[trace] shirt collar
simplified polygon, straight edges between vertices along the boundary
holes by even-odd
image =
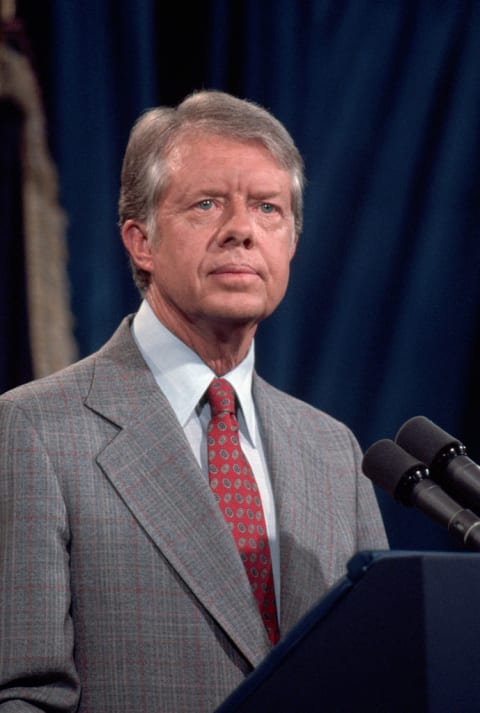
[[[132,325],[132,334],[137,345],[156,381],[170,403],[180,423],[184,427],[203,396],[215,374],[201,359],[198,355],[172,333],[158,320],[148,302],[144,300],[134,318]],[[252,393],[252,381],[254,362],[254,343],[252,342],[245,359],[231,371],[224,375],[234,388],[240,405],[241,413],[238,420],[244,420],[248,438],[256,446],[256,426],[255,411]]]

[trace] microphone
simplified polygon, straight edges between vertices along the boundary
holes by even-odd
[[[413,456],[425,462],[429,467],[431,478],[437,482],[450,494],[465,506],[469,507],[480,515],[480,467],[468,457],[466,448],[462,443],[424,416],[417,416],[406,422],[400,429],[396,437],[396,443],[406,450]]]
[[[463,508],[456,502],[437,484],[430,477],[429,470],[425,463],[418,460],[392,440],[383,439],[370,446],[363,457],[362,468],[365,475],[397,501],[406,506],[414,506],[429,517],[446,528],[450,534],[462,543],[468,549],[480,551],[480,519],[471,511]]]

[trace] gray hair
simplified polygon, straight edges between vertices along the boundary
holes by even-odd
[[[133,126],[123,161],[119,205],[119,223],[121,227],[130,218],[144,223],[150,240],[154,239],[156,232],[156,218],[159,200],[168,183],[169,177],[167,160],[169,153],[181,140],[186,133],[193,129],[242,141],[258,141],[268,150],[281,167],[290,172],[292,180],[292,208],[297,236],[301,231],[303,222],[303,202],[304,168],[302,158],[292,138],[284,126],[267,110],[252,102],[218,91],[198,91],[185,98],[176,108],[160,107],[149,110],[142,115]],[[149,274],[136,267],[131,259],[134,282],[143,293],[149,284]]]

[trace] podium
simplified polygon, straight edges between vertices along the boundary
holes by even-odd
[[[222,704],[216,713],[480,713],[480,554],[431,552],[365,552],[357,555],[349,562],[346,575],[274,648],[269,655]]]

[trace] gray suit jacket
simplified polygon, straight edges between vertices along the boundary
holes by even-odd
[[[0,711],[52,710],[97,713],[201,713],[213,710],[269,652],[270,646],[233,541],[174,414],[136,348],[126,319],[109,342],[97,353],[59,373],[10,392],[0,399]],[[275,497],[280,533],[281,569],[281,630],[284,634],[344,572],[345,562],[359,548],[386,548],[385,535],[370,483],[360,473],[360,451],[350,432],[332,418],[276,390],[255,375],[254,396]]]

